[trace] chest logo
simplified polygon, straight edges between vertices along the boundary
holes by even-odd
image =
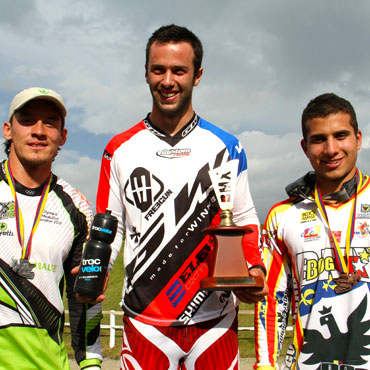
[[[317,218],[317,209],[316,209],[305,212],[302,212],[301,217],[301,223],[312,221],[316,220]]]
[[[313,226],[315,227],[306,228],[301,235],[301,237],[303,237],[305,241],[309,241],[316,240],[319,238],[319,234],[320,232],[321,226]]]
[[[158,156],[164,158],[170,159],[186,157],[190,155],[191,149],[187,148],[183,149],[164,149],[160,150],[155,154]]]

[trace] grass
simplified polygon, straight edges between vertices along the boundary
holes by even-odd
[[[109,310],[122,311],[119,303],[121,299],[123,282],[124,276],[123,271],[123,247],[120,254],[116,260],[111,273],[108,287],[105,293],[106,297],[103,303],[103,311],[111,311]],[[104,358],[119,359],[122,340],[122,330],[116,330],[115,347],[111,349],[109,346],[109,329],[101,329],[101,341]],[[254,331],[248,330],[239,331],[238,337],[239,337],[240,354],[242,358],[255,357],[254,342]],[[247,305],[243,303],[240,305],[239,322],[239,327],[253,327],[254,323],[253,305]],[[65,327],[64,335],[67,348],[70,357],[74,357],[72,349],[70,345],[70,331],[69,327]],[[286,353],[286,348],[292,336],[292,332],[287,332],[285,343],[283,348],[282,355]],[[104,315],[101,323],[109,325],[109,315]],[[116,316],[116,325],[123,325],[120,317]],[[65,322],[69,321],[68,314]]]

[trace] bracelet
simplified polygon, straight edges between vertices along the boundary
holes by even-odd
[[[262,265],[255,265],[249,268],[249,270],[251,270],[255,268],[258,268],[262,270],[265,276],[266,276],[267,273],[266,268]]]

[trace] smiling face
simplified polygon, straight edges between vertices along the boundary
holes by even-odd
[[[192,101],[192,93],[193,87],[199,84],[202,74],[202,67],[195,74],[194,69],[194,52],[191,45],[186,42],[160,44],[156,42],[151,45],[149,52],[148,64],[146,68],[146,80],[149,85],[153,100],[153,107],[151,117],[155,124],[160,127],[163,120],[181,120],[185,124],[190,120],[193,114]]]
[[[306,122],[307,128],[307,139],[301,141],[301,145],[312,166],[315,170],[317,182],[323,195],[340,190],[344,182],[348,181],[355,175],[356,167],[357,153],[361,146],[362,135],[360,130],[356,135],[353,127],[350,122],[350,114],[339,112],[325,117],[319,117],[311,119]]]
[[[12,141],[10,149],[9,160],[10,165],[13,171],[17,171],[19,167],[30,170],[44,168],[46,172],[51,171],[51,164],[60,146],[64,145],[67,137],[67,130],[63,127],[61,114],[54,104],[48,101],[40,99],[32,100],[14,114],[11,123],[5,122],[3,128],[4,139]]]

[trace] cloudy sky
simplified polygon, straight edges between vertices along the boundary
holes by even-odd
[[[12,97],[22,89],[32,86],[52,88],[63,95],[68,109],[67,126],[70,138],[55,162],[54,171],[81,190],[94,206],[101,155],[106,144],[111,137],[140,121],[151,110],[151,97],[144,78],[145,45],[152,32],[161,25],[173,23],[186,26],[196,33],[203,42],[205,53],[203,64],[204,72],[201,83],[194,91],[194,108],[199,115],[238,136],[246,149],[252,195],[262,222],[272,204],[285,198],[284,186],[311,169],[300,147],[300,114],[310,99],[324,92],[333,92],[350,100],[355,107],[363,134],[363,145],[359,158],[359,168],[370,174],[369,154],[370,143],[370,2],[366,0],[279,0],[189,0],[185,1],[171,0],[104,0],[0,0],[0,115],[5,121]]]

